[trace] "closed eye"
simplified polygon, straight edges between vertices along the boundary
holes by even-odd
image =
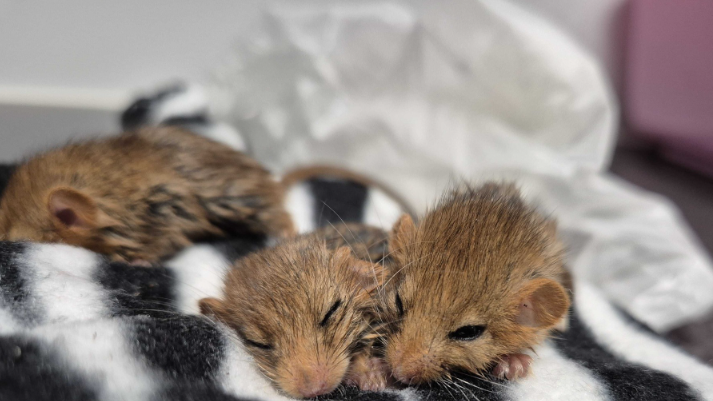
[[[462,341],[470,341],[474,340],[478,338],[482,335],[486,328],[486,326],[482,325],[466,325],[468,326],[463,326],[452,332],[448,334],[448,338],[453,340]]]
[[[273,346],[269,344],[262,343],[246,339],[244,339],[245,344],[248,346],[264,350],[268,350],[268,351],[273,349]]]
[[[404,309],[402,301],[398,293],[396,293],[396,297],[395,301],[399,317],[403,317],[404,313]]]
[[[321,326],[319,327],[325,327],[331,317],[339,307],[341,304],[341,300],[337,300],[330,308],[323,318],[319,325]]]

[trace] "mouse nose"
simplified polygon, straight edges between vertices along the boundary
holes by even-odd
[[[324,365],[320,365],[308,370],[306,369],[301,370],[302,381],[298,387],[298,390],[303,398],[312,398],[324,394],[326,394],[334,390],[338,384],[333,382],[328,368]]]
[[[326,381],[321,381],[317,382],[311,383],[306,383],[304,387],[301,390],[302,396],[305,398],[313,398],[320,395],[328,393],[328,386]]]
[[[439,367],[433,356],[426,351],[406,352],[400,350],[394,352],[391,358],[392,374],[395,379],[405,384],[417,384],[427,382],[438,377],[438,373]]]

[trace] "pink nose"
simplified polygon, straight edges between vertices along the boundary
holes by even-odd
[[[300,387],[300,392],[304,398],[312,398],[320,395],[325,394],[331,391],[330,387],[325,379],[319,379],[315,381],[305,382],[303,386]]]
[[[305,387],[301,391],[303,398],[312,398],[329,392],[326,382],[318,382]]]
[[[418,373],[416,372],[409,371],[402,366],[398,366],[393,369],[392,374],[395,379],[402,383],[407,384],[411,384],[414,380]]]
[[[298,387],[299,393],[305,398],[310,398],[331,392],[334,388],[334,384],[330,384],[329,373],[325,367],[320,366],[311,371],[303,371],[302,374],[303,382]]]
[[[393,365],[392,374],[395,379],[405,384],[414,384],[427,381],[428,372],[432,371],[435,366],[431,356],[426,353],[418,353],[405,355],[401,350],[394,352],[391,360]]]

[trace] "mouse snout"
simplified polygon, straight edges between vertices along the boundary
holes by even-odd
[[[285,369],[285,374],[282,378],[282,382],[281,387],[288,393],[293,396],[303,398],[311,398],[332,392],[341,382],[346,372],[347,366],[336,366],[325,361],[320,358],[312,361],[307,360],[297,361]]]
[[[428,344],[394,342],[391,346],[386,355],[387,362],[391,367],[393,377],[404,384],[415,384],[426,383],[437,379],[442,375],[443,369],[434,352],[433,347]]]
[[[337,386],[330,382],[329,372],[328,374],[325,367],[323,367],[313,371],[302,371],[303,381],[298,386],[299,391],[304,398],[310,398],[331,392]]]

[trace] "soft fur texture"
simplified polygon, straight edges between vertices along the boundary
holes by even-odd
[[[341,247],[331,253],[322,237],[312,234],[283,241],[275,246],[253,253],[240,260],[226,276],[224,292],[221,298],[206,298],[200,301],[201,312],[216,318],[233,329],[242,340],[263,372],[288,394],[297,397],[311,397],[331,392],[341,383],[349,370],[351,359],[371,332],[367,315],[373,310],[371,294],[380,283],[373,280],[373,274],[379,274],[380,266],[355,258],[348,247]]]
[[[284,200],[282,186],[255,160],[224,145],[176,127],[156,127],[127,132],[115,137],[76,143],[35,156],[19,166],[10,179],[0,205],[0,236],[7,240],[22,240],[65,243],[84,247],[122,261],[159,262],[199,239],[247,232],[277,236],[288,234],[293,230],[291,220],[283,206]]]
[[[383,390],[389,377],[385,361],[375,356],[373,342],[379,335],[379,318],[376,312],[377,294],[388,276],[388,269],[379,263],[387,257],[386,232],[377,228],[356,223],[340,224],[320,228],[313,233],[279,241],[277,245],[260,250],[240,259],[226,275],[222,295],[205,298],[199,302],[201,312],[216,319],[231,328],[242,341],[263,372],[285,393],[301,399],[329,393],[344,381],[362,389]]]
[[[570,301],[562,282],[566,274],[563,266],[562,247],[557,238],[554,222],[545,218],[522,200],[513,185],[489,183],[477,188],[457,188],[425,215],[417,227],[407,214],[394,227],[390,248],[393,253],[395,275],[385,292],[386,320],[394,322],[386,339],[385,357],[397,379],[405,383],[425,383],[445,379],[452,371],[461,369],[474,374],[483,374],[500,360],[496,375],[514,378],[526,373],[530,358],[519,354],[546,339],[549,333],[566,316]]]

